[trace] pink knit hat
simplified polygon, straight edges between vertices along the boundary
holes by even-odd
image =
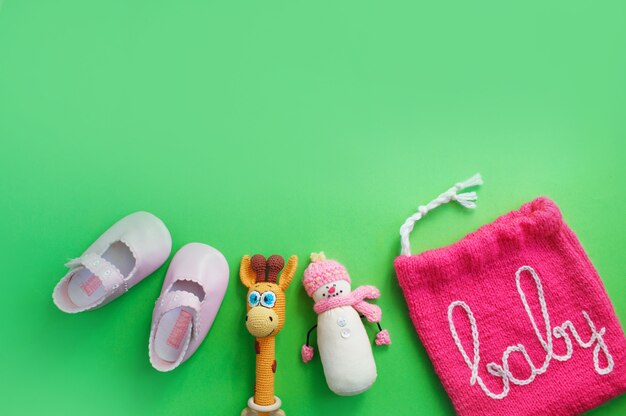
[[[350,277],[345,267],[335,260],[327,260],[323,252],[318,253],[312,253],[310,257],[311,262],[304,272],[303,286],[310,297],[319,287],[332,282],[340,280],[344,280],[350,283],[351,282]]]

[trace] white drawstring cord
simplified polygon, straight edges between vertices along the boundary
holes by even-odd
[[[453,200],[458,202],[461,205],[466,208],[472,209],[476,208],[476,203],[477,195],[475,192],[457,193],[466,188],[483,184],[482,176],[478,173],[465,181],[456,184],[433,200],[426,205],[422,205],[418,207],[418,211],[407,219],[400,228],[401,244],[401,254],[407,256],[411,256],[409,236],[413,229],[415,223],[426,215],[430,211]]]

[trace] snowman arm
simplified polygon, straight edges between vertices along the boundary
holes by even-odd
[[[307,333],[306,346],[309,346],[310,344],[310,336],[312,332],[316,329],[318,325],[316,324],[312,327],[311,327]]]
[[[377,320],[376,324],[378,328],[379,332],[376,335],[374,341],[377,346],[387,345],[391,345],[391,340],[389,335],[388,330],[382,328],[381,324]],[[363,315],[360,315],[361,320],[362,319],[366,317]]]

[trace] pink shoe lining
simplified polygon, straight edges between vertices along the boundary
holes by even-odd
[[[167,340],[167,344],[174,348],[179,349],[182,341],[187,331],[190,322],[192,318],[192,314],[185,310],[181,310],[177,320]]]
[[[100,280],[97,276],[93,275],[91,277],[84,282],[80,286],[82,290],[87,296],[91,296],[101,285],[102,284]]]

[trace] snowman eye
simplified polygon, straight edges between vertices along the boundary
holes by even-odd
[[[270,308],[274,307],[274,306],[276,302],[276,297],[275,293],[271,291],[266,291],[268,292],[264,292],[261,296],[261,300],[260,301],[262,306]]]
[[[254,307],[258,305],[260,301],[261,296],[258,291],[252,291],[248,296],[248,302],[251,307]]]

